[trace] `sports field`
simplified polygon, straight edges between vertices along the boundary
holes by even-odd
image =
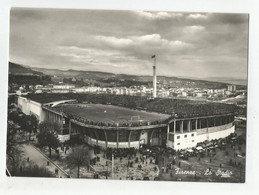
[[[59,106],[55,107],[63,111],[63,112],[77,116],[93,121],[98,122],[112,122],[114,123],[126,121],[141,121],[145,122],[150,121],[163,120],[167,119],[170,115],[163,114],[150,112],[134,110],[117,106],[110,105],[94,104],[64,104]]]

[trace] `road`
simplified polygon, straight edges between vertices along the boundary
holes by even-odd
[[[55,170],[57,167],[51,163],[48,164],[50,165],[47,165],[48,159],[44,156],[36,149],[31,145],[29,144],[24,144],[22,145],[23,155],[24,159],[27,159],[29,156],[29,160],[33,162],[39,166],[45,167],[51,172],[55,174]],[[64,173],[59,170],[58,173],[57,175],[56,173],[56,177],[62,178],[66,178],[67,177]]]

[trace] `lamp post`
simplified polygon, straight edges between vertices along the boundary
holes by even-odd
[[[114,172],[114,154],[112,154],[112,175],[111,176],[113,180]]]

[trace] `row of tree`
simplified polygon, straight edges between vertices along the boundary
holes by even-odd
[[[29,133],[29,140],[31,139],[31,135],[32,133],[36,133],[37,131],[39,121],[38,120],[35,116],[36,115],[26,115],[20,112],[16,111],[13,111],[8,113],[8,120],[13,121],[14,123],[19,125],[21,129],[22,129]]]
[[[61,128],[59,124],[48,121],[45,121],[39,124],[39,134],[38,132],[37,137],[38,145],[41,147],[48,147],[49,151],[49,155],[51,158],[51,153],[52,149],[57,149],[61,144],[58,138],[58,133],[56,132],[60,132],[60,128]],[[68,166],[72,168],[77,168],[77,176],[79,179],[80,171],[80,167],[84,165],[86,165],[89,169],[90,156],[89,152],[89,148],[82,145],[78,145],[71,140],[65,144],[70,144],[70,142],[73,143],[74,147],[73,146],[72,150],[69,155],[65,159]],[[82,142],[78,143],[79,144]]]
[[[28,116],[16,115],[16,118],[13,113],[9,120],[7,128],[7,166],[11,173],[11,175],[20,176],[43,177],[51,177],[55,176],[45,168],[32,163],[27,166],[22,168],[21,163],[23,152],[21,146],[17,141],[17,136],[20,132],[24,130],[27,132],[37,132],[37,146],[41,148],[47,147],[49,151],[49,157],[52,157],[52,150],[56,150],[61,144],[58,138],[58,132],[60,132],[60,125],[49,121],[46,121],[32,125],[33,121],[35,120],[33,116]],[[73,147],[72,152],[67,156],[66,161],[69,167],[73,168],[77,167],[77,177],[79,177],[80,171],[80,167],[83,165],[87,165],[89,169],[89,165],[90,159],[89,150],[87,147],[79,146]],[[12,118],[15,122],[19,122],[20,128],[17,128],[17,126],[14,122],[10,122]],[[70,145],[70,142],[65,143]],[[72,144],[76,145],[76,143]]]

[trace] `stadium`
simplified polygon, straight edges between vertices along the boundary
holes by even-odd
[[[234,132],[235,128],[234,122],[235,106],[221,103],[204,102],[178,99],[169,99],[159,98],[151,99],[146,97],[105,94],[32,94],[24,97],[18,96],[18,105],[25,114],[34,114],[41,121],[48,120],[59,123],[62,127],[61,135],[59,136],[62,141],[78,136],[86,143],[93,146],[98,146],[104,149],[109,148],[128,148],[132,147],[137,148],[144,144],[152,146],[166,146],[177,150],[195,147],[197,143],[209,140],[224,138]]]

